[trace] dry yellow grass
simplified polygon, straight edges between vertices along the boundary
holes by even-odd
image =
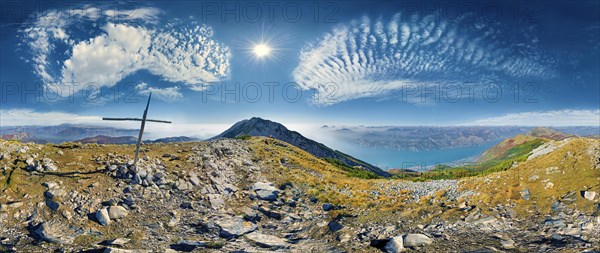
[[[257,156],[269,169],[269,178],[276,182],[283,183],[287,181],[292,182],[297,186],[303,186],[309,194],[324,202],[330,202],[336,204],[362,208],[376,208],[382,210],[395,210],[401,207],[401,203],[409,196],[407,190],[395,196],[374,196],[370,192],[379,190],[381,185],[389,183],[390,179],[362,179],[349,176],[347,172],[322,159],[317,158],[306,152],[282,141],[260,137],[256,137],[247,140]],[[281,157],[287,160],[285,165],[280,164]],[[270,145],[264,144],[267,139]]]
[[[461,214],[439,206],[446,201],[443,190],[415,204],[405,204],[410,195],[409,190],[403,190],[396,194],[384,194],[381,189],[399,180],[395,179],[362,179],[349,176],[347,172],[298,148],[284,142],[264,137],[253,137],[246,141],[254,155],[254,159],[262,169],[262,176],[279,185],[290,182],[310,196],[315,197],[321,201],[365,210],[364,219],[379,219],[388,214],[408,216],[445,217],[453,217]],[[550,206],[559,198],[569,192],[575,192],[577,199],[572,205],[585,212],[591,212],[596,208],[593,202],[578,197],[579,191],[588,189],[600,191],[600,170],[593,168],[595,160],[587,153],[600,149],[600,139],[575,138],[554,152],[519,164],[518,167],[503,172],[493,173],[484,177],[469,178],[461,181],[461,186],[465,189],[474,189],[482,194],[473,197],[472,201],[483,210],[498,204],[517,203],[519,213],[525,214],[529,211],[545,213],[550,211]],[[45,174],[33,175],[23,170],[24,165],[21,161],[15,165],[6,161],[1,162],[9,168],[0,175],[0,203],[5,204],[13,200],[24,199],[28,202],[35,203],[42,202],[44,187],[40,184],[47,181],[60,181],[70,189],[83,193],[92,183],[96,183],[99,189],[106,189],[114,185],[115,181],[102,173],[87,174],[98,170],[102,166],[95,163],[94,156],[111,153],[130,157],[134,150],[134,145],[104,145],[86,144],[73,149],[50,145],[30,145],[34,147],[27,154],[34,154],[54,160],[61,169],[59,175]],[[197,143],[163,144],[144,145],[142,155],[162,160],[171,174],[184,174],[197,165],[185,161],[192,147],[207,144],[202,142]],[[531,193],[531,201],[522,200],[519,192],[527,187]],[[177,154],[182,159],[171,161],[162,157],[164,153]],[[546,168],[557,167],[560,173],[546,173]],[[538,180],[528,181],[532,175],[538,175]],[[553,188],[547,188],[547,182],[552,182]],[[342,210],[330,213],[335,216]],[[97,226],[98,230],[103,231],[103,227]],[[537,210],[530,210],[536,205]],[[379,195],[372,193],[380,191]]]
[[[585,212],[592,212],[596,210],[596,203],[580,197],[579,192],[583,190],[589,190],[600,191],[600,170],[595,168],[596,152],[600,152],[600,140],[588,138],[574,138],[553,152],[521,163],[516,167],[506,171],[491,174],[481,178],[467,179],[463,180],[462,185],[463,189],[475,189],[482,194],[473,198],[482,206],[493,206],[497,204],[516,203],[518,212],[522,214],[530,212],[550,213],[553,202],[570,193],[574,193],[575,202],[570,205],[576,206],[578,210]],[[527,188],[530,192],[530,200],[522,200],[520,192]],[[552,143],[559,144],[557,140]]]

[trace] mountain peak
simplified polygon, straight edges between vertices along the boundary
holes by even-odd
[[[273,121],[266,119],[264,119],[260,117],[253,117],[251,118],[244,121],[246,121],[252,123],[261,123],[268,124],[279,125],[285,127],[283,124]]]
[[[374,173],[380,176],[388,177],[390,175],[379,168],[366,162],[360,160],[339,151],[331,149],[323,144],[307,138],[295,131],[290,130],[280,123],[257,117],[252,118],[240,121],[236,123],[231,127],[220,134],[211,139],[228,138],[234,138],[242,136],[266,136],[281,140],[291,144],[319,158],[328,158],[338,160],[350,167],[359,167]]]
[[[250,121],[263,121],[274,122],[266,119],[260,118],[262,117],[255,117],[257,116],[253,117],[247,120]]]

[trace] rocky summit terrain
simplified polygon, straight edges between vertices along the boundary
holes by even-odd
[[[600,140],[591,138],[547,139],[530,153],[528,159],[514,163],[510,170],[454,180],[434,180],[419,182],[388,178],[366,179],[357,177],[337,164],[315,156],[286,142],[266,137],[254,137],[245,139],[222,139],[205,142],[144,144],[138,165],[132,165],[133,145],[108,145],[69,143],[44,145],[0,140],[0,251],[5,252],[403,252],[591,252],[600,248]]]

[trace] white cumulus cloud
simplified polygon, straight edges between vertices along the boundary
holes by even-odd
[[[39,15],[21,31],[21,37],[31,56],[25,60],[32,63],[35,73],[43,80],[46,85],[66,97],[71,92],[77,92],[84,88],[86,84],[93,84],[97,87],[111,87],[128,76],[141,70],[145,70],[169,82],[179,82],[196,86],[224,79],[229,76],[230,66],[229,60],[230,54],[229,48],[213,39],[213,31],[210,27],[192,22],[187,26],[169,23],[162,26],[156,24],[162,11],[155,8],[146,7],[129,10],[119,10],[109,9],[103,11],[97,8],[87,7],[77,11],[69,10],[61,11],[53,10],[43,15]],[[98,28],[91,37],[82,31],[74,31],[81,23]],[[59,47],[67,46],[65,52],[58,52]]]

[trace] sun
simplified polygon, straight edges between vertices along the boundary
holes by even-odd
[[[264,44],[259,44],[254,46],[253,51],[256,56],[260,58],[264,57],[270,54],[271,50],[271,49],[268,45]]]

